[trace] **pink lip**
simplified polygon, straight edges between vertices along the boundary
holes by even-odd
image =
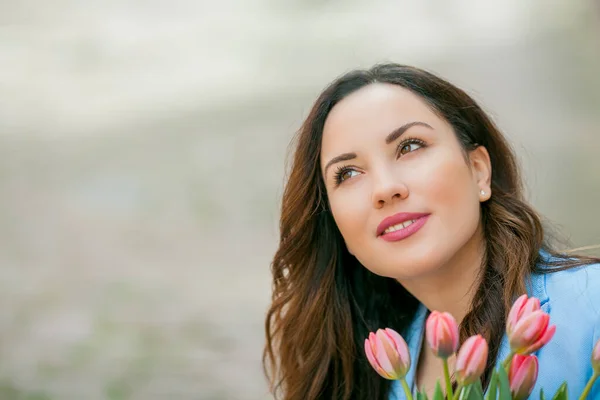
[[[377,236],[381,236],[381,238],[387,241],[397,241],[405,238],[417,232],[426,222],[430,214],[422,213],[399,213],[383,220],[377,228]],[[415,222],[407,227],[396,231],[385,234],[382,233],[391,226],[411,220],[415,220]]]

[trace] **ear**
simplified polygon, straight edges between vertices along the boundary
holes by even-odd
[[[487,149],[483,146],[479,146],[469,153],[469,158],[474,180],[480,201],[487,201],[491,196],[491,187],[492,169],[491,160]]]

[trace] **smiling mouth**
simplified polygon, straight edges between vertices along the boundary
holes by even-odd
[[[418,232],[426,223],[428,221],[430,214],[422,214],[420,215],[411,215],[412,219],[402,221],[389,226],[383,230],[378,237],[388,242],[396,242],[407,238]]]
[[[383,235],[406,228],[411,225],[417,221],[417,219],[412,219],[414,220],[409,220],[402,223],[399,223],[395,225],[391,226],[384,230],[385,231],[381,234]]]

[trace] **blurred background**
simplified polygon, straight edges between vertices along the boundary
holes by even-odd
[[[154,399],[269,400],[260,365],[264,315],[270,299],[270,261],[277,244],[278,204],[283,186],[288,145],[322,87],[344,71],[384,61],[412,64],[436,72],[468,91],[488,110],[513,143],[523,164],[530,201],[577,246],[600,244],[600,2],[589,0],[418,1],[298,0],[150,1],[0,0],[0,399]]]

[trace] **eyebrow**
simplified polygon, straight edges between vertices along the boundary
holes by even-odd
[[[421,126],[433,129],[430,125],[424,122],[418,121],[414,121],[405,124],[401,126],[393,131],[386,137],[385,142],[387,144],[391,144],[399,138],[409,129],[414,126]],[[349,153],[344,153],[333,158],[326,164],[324,175],[326,175],[329,167],[339,162],[346,161],[356,158],[357,154],[353,152]]]

